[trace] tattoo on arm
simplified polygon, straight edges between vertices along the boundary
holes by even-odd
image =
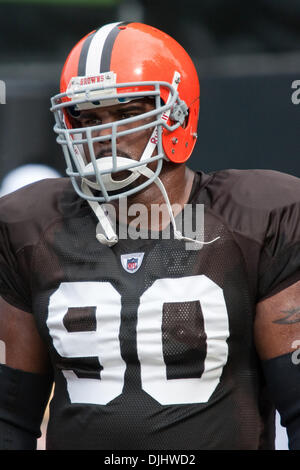
[[[278,319],[278,320],[273,321],[273,323],[278,324],[289,324],[300,323],[300,306],[293,309],[281,311],[284,315],[283,317]]]

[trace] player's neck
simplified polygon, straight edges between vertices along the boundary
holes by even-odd
[[[121,222],[125,223],[129,223],[135,218],[138,207],[143,207],[144,211],[147,215],[144,223],[152,230],[163,230],[170,222],[166,202],[160,189],[154,182],[152,184],[140,192],[132,196],[127,199],[127,206],[128,210],[126,215],[119,212],[118,217]],[[173,210],[174,216],[181,212],[184,206],[189,200],[195,173],[184,165],[171,165],[164,168],[160,175],[160,178],[166,190]],[[155,212],[160,213],[158,219],[150,216]],[[142,217],[139,222],[143,225]],[[130,207],[137,209],[130,211]]]

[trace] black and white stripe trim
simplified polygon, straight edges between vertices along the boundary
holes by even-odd
[[[105,72],[110,71],[111,56],[114,43],[120,31],[119,27],[127,25],[130,22],[117,22],[108,24],[100,28],[96,31],[88,36],[83,44],[83,46],[80,55],[78,66],[78,76],[90,76]]]

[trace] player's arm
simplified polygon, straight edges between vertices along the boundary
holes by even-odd
[[[264,300],[257,304],[256,318],[254,327],[255,331],[255,338],[257,350],[262,361],[263,368],[270,394],[273,401],[281,416],[282,423],[287,429],[289,440],[289,449],[300,450],[300,351],[296,349],[300,347],[300,281],[271,297]]]
[[[9,304],[0,297],[0,329],[1,351],[0,378],[0,449],[24,450],[36,448],[37,439],[40,435],[40,426],[51,389],[52,381],[52,376],[46,348],[39,335],[32,315]]]

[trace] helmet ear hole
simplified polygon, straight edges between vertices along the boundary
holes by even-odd
[[[190,113],[188,109],[188,113],[185,117],[185,119],[182,125],[180,126],[184,129],[186,129],[188,127],[189,121],[189,119]]]
[[[175,163],[183,163],[187,161],[193,151],[197,138],[196,128],[197,120],[193,120],[193,115],[198,115],[199,103],[199,99],[197,99],[189,107],[182,123],[178,128],[171,132],[166,129],[163,132],[163,146],[165,154],[169,160]]]

